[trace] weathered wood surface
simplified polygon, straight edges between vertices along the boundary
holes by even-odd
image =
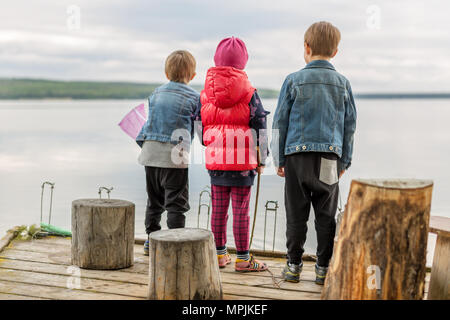
[[[81,199],[73,201],[72,206],[72,263],[82,268],[93,269],[118,269],[128,267],[132,265],[134,256],[133,250],[134,242],[134,229],[135,205],[128,201],[112,199]]]
[[[450,218],[436,216],[432,216],[430,220],[430,231],[438,234],[437,237],[433,260],[431,276],[428,297],[429,300],[450,300]]]
[[[287,254],[285,253],[287,252],[275,251],[265,250],[255,249],[251,249],[251,253],[256,256],[262,257],[279,258],[286,259]],[[306,254],[304,253],[302,257],[302,261],[311,261],[315,262],[318,258],[314,255],[310,254]],[[135,239],[135,243],[137,244],[141,244],[143,245],[147,239],[147,238],[140,237]],[[236,248],[232,247],[227,247],[227,251],[232,254],[236,254]]]
[[[148,298],[152,300],[215,300],[222,299],[223,295],[217,258],[215,249],[213,236],[211,232],[205,229],[185,228],[168,230],[161,230],[150,234],[149,286]]]
[[[443,235],[450,236],[450,218],[445,217],[441,216],[431,216],[430,219],[430,232]]]
[[[16,227],[15,229],[9,230],[7,231],[6,235],[3,236],[0,240],[0,252],[7,246],[8,246],[11,241],[16,237],[18,232]]]
[[[426,253],[432,190],[433,183],[429,181],[413,180],[353,180],[351,186],[346,209],[343,217],[338,237],[322,295],[322,299],[422,299],[424,294]]]
[[[67,287],[68,283],[76,286],[76,270],[71,265],[70,238],[48,237],[43,239],[28,241],[21,241],[15,240],[0,253],[0,299],[86,299],[90,300],[129,299],[146,299],[148,292],[148,280],[149,262],[148,258],[142,254],[143,250],[142,245],[135,245],[135,254],[134,265],[124,269],[103,271],[87,269],[79,269],[80,289],[71,289]],[[301,276],[302,281],[298,284],[283,282],[280,275],[285,263],[285,259],[269,258],[260,258],[266,262],[276,278],[273,279],[269,272],[243,274],[235,272],[233,263],[220,271],[224,299],[244,299],[249,300],[280,299],[302,299],[315,300],[320,299],[320,294],[322,287],[315,284],[314,262],[304,262],[304,267]],[[273,280],[279,283],[280,289],[275,285]]]

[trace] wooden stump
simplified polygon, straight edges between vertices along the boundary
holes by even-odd
[[[432,216],[430,220],[430,232],[436,233],[437,237],[432,266],[429,290],[427,300],[450,300],[450,218],[436,216]]]
[[[134,229],[135,205],[129,201],[110,199],[80,199],[72,202],[72,264],[88,269],[117,269],[129,267],[133,264],[134,258]]]
[[[322,299],[422,299],[424,292],[424,283],[426,272],[426,253],[433,182],[420,180],[353,180],[351,185],[346,208],[341,224],[338,237],[338,241],[335,247],[322,294]]]
[[[212,233],[206,229],[183,228],[152,232],[150,236],[149,287],[148,298],[152,300],[215,300],[222,299],[222,290],[219,270],[215,247]]]

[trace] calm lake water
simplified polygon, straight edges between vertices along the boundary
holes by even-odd
[[[142,102],[137,100],[103,101],[62,101],[41,100],[37,101],[0,101],[0,235],[14,225],[39,223],[40,214],[41,183],[48,180],[56,183],[53,202],[52,223],[70,230],[71,201],[80,198],[97,198],[99,186],[114,187],[111,197],[125,199],[136,203],[136,234],[144,235],[144,216],[146,200],[144,169],[136,162],[140,149],[135,142],[122,132],[117,124],[130,109]],[[340,182],[343,203],[346,201],[351,179],[358,178],[421,178],[434,180],[432,214],[450,217],[450,172],[448,164],[450,157],[450,100],[357,100],[358,118],[353,165]],[[284,183],[269,166],[262,177],[259,207],[253,248],[263,248],[264,205],[267,200],[279,201],[279,207],[277,220],[275,250],[285,251],[285,222],[283,193]],[[190,171],[191,210],[187,215],[187,226],[196,227],[199,193],[210,181],[203,165],[192,165]],[[315,253],[314,213],[310,217],[306,252]],[[268,214],[266,248],[271,248],[274,223],[273,214]],[[276,100],[264,100],[264,106],[273,113],[268,117],[271,121],[276,104]],[[230,211],[228,245],[234,246]],[[48,215],[48,193],[45,194],[44,217]],[[199,220],[202,227],[206,227],[206,209]],[[196,138],[195,149],[200,148]],[[164,215],[162,227],[166,227]],[[253,202],[251,213],[253,217]]]

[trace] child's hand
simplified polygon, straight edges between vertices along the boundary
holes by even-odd
[[[258,174],[263,174],[263,173],[265,166],[258,166],[256,170],[257,170]]]
[[[277,175],[281,177],[285,177],[285,174],[284,167],[278,167],[276,168],[277,170]]]
[[[342,177],[345,172],[345,170],[342,170],[339,174],[339,179]]]

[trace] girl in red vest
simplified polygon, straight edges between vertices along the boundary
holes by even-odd
[[[244,70],[248,58],[248,54],[244,42],[238,38],[232,37],[222,40],[218,45],[214,58],[216,66],[209,69],[207,73],[204,89],[201,93],[201,107],[198,112],[197,119],[202,121],[203,129],[203,143],[206,147],[206,167],[211,178],[212,204],[212,213],[211,226],[215,240],[219,265],[222,268],[231,263],[231,258],[226,249],[228,210],[231,197],[233,213],[233,231],[237,252],[235,270],[240,272],[261,271],[267,270],[266,264],[254,259],[249,253],[249,208],[251,189],[256,173],[263,171],[265,160],[267,156],[267,134],[259,134],[259,129],[266,129],[266,117],[269,112],[264,110],[255,88],[250,83]],[[258,142],[265,146],[261,159],[259,164],[256,149]]]

